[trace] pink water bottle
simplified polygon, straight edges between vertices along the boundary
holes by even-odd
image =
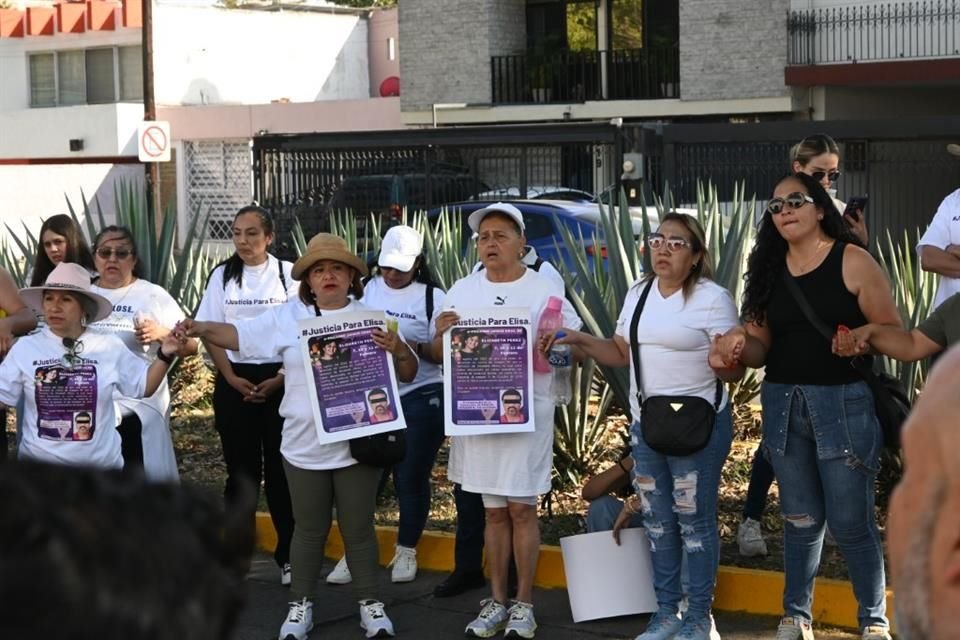
[[[546,333],[559,330],[562,326],[562,310],[563,300],[555,295],[548,298],[546,309],[542,312],[537,329],[537,343],[539,342],[539,338]],[[546,357],[537,349],[535,344],[533,355],[533,365],[534,371],[541,373],[551,373],[553,370]]]

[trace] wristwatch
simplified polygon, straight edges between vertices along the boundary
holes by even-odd
[[[157,358],[171,366],[176,361],[177,357],[176,355],[171,356],[166,354],[162,351],[162,347],[159,347],[157,353]]]

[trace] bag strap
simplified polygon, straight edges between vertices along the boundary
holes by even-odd
[[[793,276],[785,268],[783,272],[783,281],[787,289],[809,322],[826,340],[832,344],[833,333],[828,325],[820,318],[812,307]],[[862,377],[866,378],[872,374],[872,365],[864,361],[859,357],[855,357],[850,360],[850,365]]]
[[[434,292],[435,286],[432,284],[426,284],[426,298],[425,302],[426,310],[426,320],[429,333],[429,327],[434,311]]]
[[[636,394],[638,405],[642,406],[643,402],[642,393],[642,382],[639,351],[639,345],[636,337],[639,324],[639,320],[650,291],[654,282],[654,278],[651,279],[644,288],[639,299],[631,320],[629,336],[630,342],[631,357],[637,390]],[[722,383],[720,379],[716,378],[715,392],[714,411],[718,413],[722,399]]]

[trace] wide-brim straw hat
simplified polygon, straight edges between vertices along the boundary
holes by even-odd
[[[43,314],[42,303],[44,291],[50,290],[67,291],[86,298],[95,306],[95,312],[88,320],[94,323],[107,317],[113,312],[113,304],[106,298],[91,291],[91,281],[90,274],[83,266],[73,263],[62,262],[51,271],[43,285],[21,289],[19,293],[24,302],[39,315]]]
[[[321,260],[330,260],[340,262],[356,269],[360,276],[368,276],[368,270],[366,264],[355,254],[349,248],[346,242],[338,236],[327,233],[319,233],[310,240],[304,253],[294,264],[291,272],[294,279],[300,280],[302,275],[312,266]]]

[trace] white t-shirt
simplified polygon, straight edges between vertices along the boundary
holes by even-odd
[[[289,463],[301,469],[318,470],[338,469],[356,464],[356,460],[351,456],[348,441],[320,444],[317,434],[307,386],[314,383],[307,378],[299,341],[298,320],[317,317],[314,307],[305,305],[298,297],[293,297],[285,304],[273,307],[255,318],[241,321],[236,324],[240,348],[238,352],[242,359],[255,358],[274,361],[280,355],[285,370],[284,395],[278,412],[284,419],[280,452]],[[324,317],[343,313],[371,310],[366,305],[351,299],[343,309],[321,311]]]
[[[25,399],[22,437],[18,452],[19,457],[61,464],[92,466],[102,468],[122,468],[121,439],[116,428],[118,421],[113,396],[115,392],[134,397],[142,396],[145,388],[148,365],[125,348],[117,336],[88,330],[79,337],[82,347],[78,354],[82,359],[72,369],[64,365],[66,351],[61,338],[45,328],[18,340],[0,365],[0,403],[14,407],[22,395]],[[84,420],[91,426],[90,439],[84,439],[86,433],[77,427]]]
[[[519,497],[534,496],[549,491],[553,459],[554,405],[549,393],[552,374],[534,372],[533,379],[535,432],[452,437],[447,477],[470,492]],[[554,296],[563,299],[563,326],[578,330],[583,323],[564,296],[564,289],[552,279],[528,268],[520,279],[506,283],[496,283],[488,281],[486,270],[474,273],[456,282],[447,294],[445,308],[459,310],[490,306],[523,307],[530,309],[531,327],[536,328],[549,297]]]
[[[932,246],[942,250],[953,244],[960,244],[960,188],[946,197],[940,205],[930,225],[918,242],[917,251],[924,245]],[[938,289],[934,301],[934,308],[938,307],[941,303],[954,294],[960,292],[960,278],[956,278],[940,275]]]
[[[565,282],[561,274],[551,262],[547,260],[542,260],[539,269],[536,271],[557,283],[564,291],[566,286]],[[538,255],[534,247],[526,244],[527,251],[521,260],[524,264],[532,269],[536,263]],[[478,262],[473,266],[472,273],[476,273],[482,270],[482,263]]]
[[[91,331],[118,336],[131,352],[149,364],[156,358],[158,343],[143,345],[137,341],[133,317],[139,312],[147,313],[162,327],[171,329],[186,316],[179,305],[165,289],[142,278],[125,287],[110,289],[94,285],[92,291],[105,297],[113,303],[113,312],[106,318],[90,325]],[[120,407],[122,415],[136,413],[142,424],[142,431],[144,471],[148,478],[159,481],[176,480],[179,475],[168,422],[170,395],[168,382],[166,376],[155,393],[147,398],[131,397],[116,391],[113,397]]]
[[[400,333],[405,339],[416,343],[427,344],[435,337],[436,330],[433,320],[442,310],[446,294],[437,287],[433,287],[433,318],[428,319],[426,305],[427,286],[419,282],[413,282],[401,289],[391,289],[380,276],[370,280],[365,286],[362,301],[369,308],[383,310],[389,318],[397,319]],[[424,385],[443,382],[441,368],[437,364],[421,359],[416,377],[411,383],[400,383],[399,390],[401,396]]]
[[[278,259],[268,254],[267,262],[254,266],[243,265],[242,286],[234,278],[224,285],[224,264],[216,267],[209,278],[203,298],[195,315],[197,321],[223,322],[234,324],[238,321],[256,317],[269,308],[283,304],[289,299],[298,295],[299,281],[292,278],[292,264]],[[261,364],[268,361],[256,359],[243,362],[235,351],[227,351],[227,357],[232,362],[241,362],[248,364]],[[282,267],[284,277],[282,282],[279,274]]]
[[[644,398],[656,395],[677,395],[702,397],[713,405],[716,391],[716,375],[708,363],[710,345],[714,334],[723,334],[738,324],[737,310],[730,292],[709,279],[701,279],[685,301],[681,290],[665,298],[661,295],[656,277],[641,314],[637,331]],[[634,342],[629,333],[634,312],[646,283],[640,279],[628,291],[614,332],[630,345]],[[636,397],[637,387],[631,358],[628,366],[630,370],[630,404],[633,421],[639,420],[641,413]],[[722,391],[721,408],[726,405],[728,398],[725,385],[721,385]]]

